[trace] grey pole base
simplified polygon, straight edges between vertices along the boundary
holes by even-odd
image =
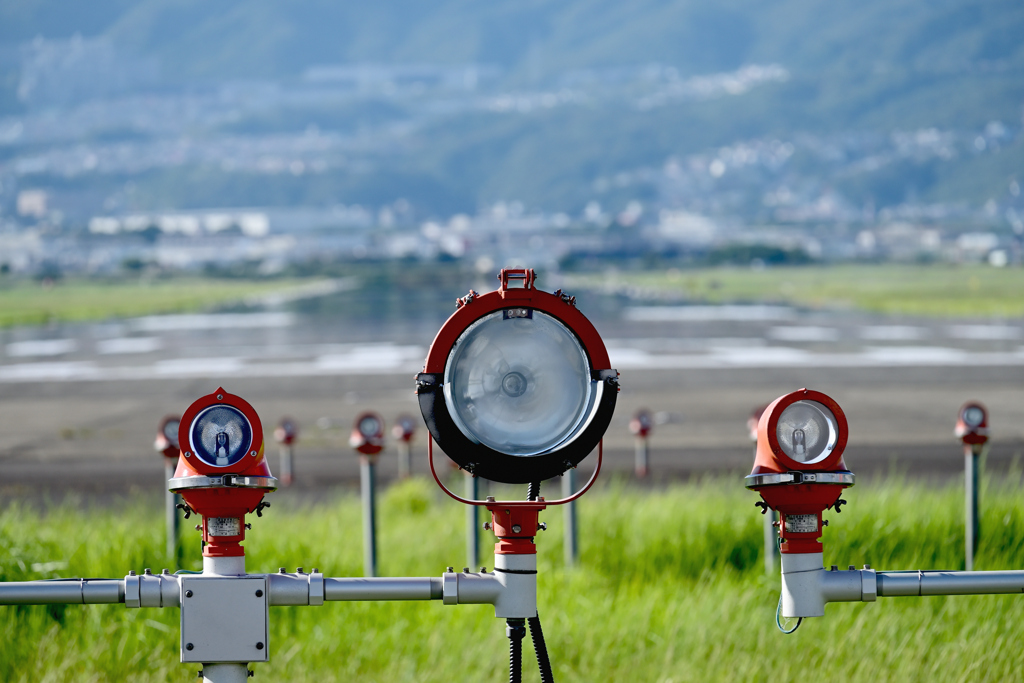
[[[649,471],[649,456],[648,439],[643,437],[637,437],[635,441],[635,476],[639,478],[643,478],[647,476]]]
[[[375,467],[374,458],[360,455],[361,495],[363,511],[364,561],[364,577],[375,577],[377,573],[376,513],[375,478]]]
[[[981,451],[981,447],[975,448],[968,445],[965,449],[965,567],[967,571],[973,571],[979,538],[979,458]]]

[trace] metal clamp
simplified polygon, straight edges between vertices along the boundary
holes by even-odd
[[[125,576],[125,598],[124,603],[126,608],[137,608],[141,607],[140,592],[140,583],[141,577],[133,573]]]
[[[875,570],[865,567],[861,572],[862,595],[861,600],[864,602],[873,602],[877,600],[877,576]]]
[[[272,490],[276,490],[278,486],[278,479],[271,477],[245,476],[234,474],[227,474],[218,476],[198,476],[171,478],[168,482],[169,490],[175,491],[184,489],[205,488],[250,488]]]
[[[833,484],[851,486],[855,484],[855,475],[851,472],[846,471],[836,472],[802,472],[797,471],[782,473],[758,474],[748,475],[745,479],[747,489],[767,485],[812,483]]]
[[[312,606],[320,606],[324,604],[324,574],[317,572],[313,572],[308,575],[309,588],[308,599],[308,604]]]

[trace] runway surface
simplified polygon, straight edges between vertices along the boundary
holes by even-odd
[[[412,383],[443,315],[376,327],[275,309],[264,311],[186,316],[155,316],[120,322],[0,331],[0,499],[59,500],[72,493],[93,504],[160,489],[164,465],[151,446],[162,416],[183,411],[193,400],[222,386],[252,402],[269,433],[282,416],[292,416],[302,427],[296,450],[295,498],[326,495],[356,485],[359,464],[346,442],[355,415],[366,408],[379,411],[390,424],[402,412],[418,417]],[[1024,322],[1014,321],[892,319],[846,312],[811,312],[772,306],[628,306],[594,317],[623,383],[616,415],[606,437],[606,466],[611,474],[631,475],[634,444],[626,426],[632,413],[643,406],[658,418],[651,440],[651,485],[716,472],[743,475],[752,465],[746,420],[753,408],[805,385],[831,394],[845,410],[851,429],[846,464],[868,480],[899,474],[941,480],[962,473],[963,453],[952,433],[958,407],[967,399],[982,400],[990,409],[993,438],[987,464],[990,472],[1006,472],[1024,453]],[[426,473],[425,430],[413,442],[414,470]],[[381,478],[387,482],[396,472],[393,446],[381,458]],[[267,443],[271,468],[277,467],[276,444]]]

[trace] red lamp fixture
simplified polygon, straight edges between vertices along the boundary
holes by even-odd
[[[988,413],[984,405],[976,401],[969,401],[960,408],[958,415],[958,419],[955,430],[955,435],[960,438],[965,446],[982,446],[989,440]]]
[[[755,461],[752,473],[746,477],[746,487],[758,492],[764,501],[758,503],[766,513],[769,508],[780,512],[781,553],[821,553],[822,512],[833,507],[838,511],[846,501],[841,499],[842,490],[855,484],[854,474],[848,470],[842,456],[847,443],[848,429],[846,418],[838,403],[823,393],[805,388],[780,397],[765,408],[758,423]]]
[[[653,424],[653,419],[649,411],[645,409],[640,409],[633,416],[629,424],[630,432],[635,436],[642,438],[647,438],[652,430]]]
[[[156,438],[154,442],[154,449],[166,458],[176,458],[180,455],[179,442],[179,435],[180,417],[175,415],[169,415],[164,417],[160,424]]]
[[[264,455],[264,437],[261,422],[256,412],[247,401],[220,388],[215,392],[198,399],[186,410],[181,419],[178,436],[181,452],[174,476],[169,482],[170,490],[180,493],[189,509],[203,517],[203,555],[209,557],[242,556],[245,531],[244,515],[255,512],[259,515],[268,504],[263,502],[265,494],[276,489],[279,481],[272,477]]]
[[[283,417],[274,431],[274,437],[277,442],[283,445],[288,446],[293,445],[298,436],[298,427],[295,421],[289,417]]]
[[[355,419],[349,441],[350,446],[363,456],[373,456],[379,454],[384,448],[384,420],[378,413],[367,411],[358,415]]]
[[[395,423],[392,427],[392,436],[397,440],[407,443],[411,441],[415,433],[416,427],[416,422],[412,416],[406,414],[402,414],[397,418]]]

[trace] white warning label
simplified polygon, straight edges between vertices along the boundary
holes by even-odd
[[[224,537],[227,536],[239,536],[241,533],[241,518],[224,518],[214,517],[207,520],[207,529],[210,536]]]
[[[794,533],[808,533],[818,531],[817,519],[817,515],[809,514],[811,515],[789,515],[785,517],[785,527],[786,531]]]

